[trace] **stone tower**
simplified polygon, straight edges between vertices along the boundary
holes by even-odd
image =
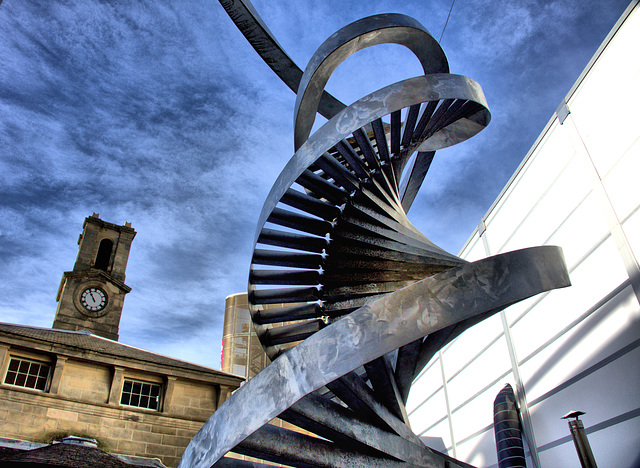
[[[117,341],[121,315],[125,296],[132,289],[125,284],[125,271],[132,241],[136,233],[129,222],[122,226],[106,222],[100,219],[97,213],[85,219],[83,230],[78,242],[79,248],[73,271],[64,272],[56,298],[58,305],[52,328],[73,331],[85,329],[92,333]]]

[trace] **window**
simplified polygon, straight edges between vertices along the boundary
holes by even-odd
[[[109,265],[113,248],[113,242],[109,239],[103,239],[100,243],[94,267],[102,270],[107,272]]]
[[[11,357],[4,383],[6,384],[45,391],[48,383],[51,367],[49,364],[22,358],[15,357]]]
[[[161,385],[153,383],[128,379],[124,379],[122,395],[120,404],[130,406],[148,409],[158,410],[160,401]]]

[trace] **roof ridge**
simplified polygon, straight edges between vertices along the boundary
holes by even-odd
[[[87,331],[88,330],[73,331],[10,323],[4,322],[0,322],[0,327],[6,327],[27,330],[31,330],[52,333],[56,333],[86,337],[90,339],[100,340],[111,345],[123,349],[135,351],[151,357],[156,357],[161,359],[170,361],[169,366],[172,363],[178,367],[184,367],[179,364],[204,371],[226,376],[235,377],[239,377],[231,373],[200,364],[169,356],[141,348],[100,336]],[[102,349],[100,350],[91,350],[106,354],[119,355],[112,350]],[[139,357],[128,355],[124,355],[124,357],[140,360],[144,360]],[[77,344],[69,343],[57,343],[69,346],[78,346]],[[7,334],[12,332],[5,329]],[[46,340],[46,337],[39,338]],[[148,362],[155,362],[151,360]]]

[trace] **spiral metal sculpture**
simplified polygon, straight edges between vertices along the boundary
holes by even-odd
[[[294,131],[295,153],[271,189],[259,218],[249,280],[249,299],[253,323],[259,338],[272,363],[232,395],[194,437],[178,466],[260,466],[223,457],[229,450],[293,467],[469,466],[426,447],[410,429],[405,406],[411,383],[438,350],[466,329],[511,304],[541,292],[570,284],[559,247],[536,247],[469,263],[435,246],[410,223],[406,214],[437,150],[464,141],[484,129],[491,117],[480,85],[467,77],[449,74],[447,59],[438,42],[416,21],[403,15],[389,14],[369,17],[345,26],[320,46],[303,74],[285,54],[247,1],[221,1],[227,12],[264,59],[297,94]],[[346,106],[323,91],[331,73],[346,58],[362,48],[384,43],[396,43],[407,47],[420,59],[425,75],[394,83]],[[320,437],[314,437],[266,424],[277,416]],[[322,113],[330,120],[310,136],[316,112]],[[265,304],[289,304],[278,308],[264,308]]]

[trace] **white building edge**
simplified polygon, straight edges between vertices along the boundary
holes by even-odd
[[[469,260],[536,245],[560,245],[563,249],[573,286],[541,295],[511,307],[471,329],[444,348],[419,377],[412,387],[407,407],[414,432],[422,436],[442,438],[450,455],[475,465],[485,467],[498,466],[493,429],[493,400],[507,382],[515,388],[522,414],[529,467],[580,467],[567,422],[560,418],[571,410],[584,410],[583,422],[596,460],[600,467],[640,467],[640,210],[640,5],[634,0],[621,17],[514,174],[459,254]]]

